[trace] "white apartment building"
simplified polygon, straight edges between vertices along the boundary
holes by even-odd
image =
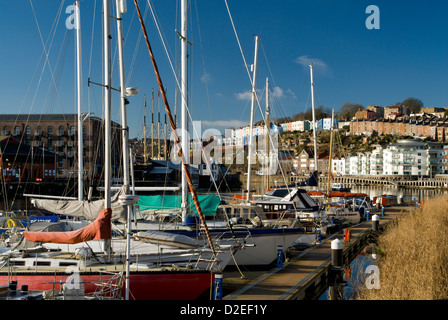
[[[346,161],[346,169],[345,174],[356,175],[382,175],[424,177],[432,177],[436,174],[444,173],[443,163],[444,155],[443,147],[441,143],[431,142],[426,142],[417,140],[401,140],[384,147],[375,144],[375,150],[368,152],[362,152],[355,154],[349,154]]]
[[[383,173],[383,147],[380,145],[372,145],[375,149],[371,151],[370,156],[370,175],[382,175]]]
[[[332,171],[333,175],[339,176],[345,174],[345,158],[340,158],[342,159],[332,159]]]

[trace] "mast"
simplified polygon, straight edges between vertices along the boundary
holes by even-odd
[[[166,96],[164,92],[162,92],[162,97],[164,101],[166,111],[171,128],[174,140],[174,144],[177,148],[179,157],[181,160],[183,169],[185,170],[187,183],[191,193],[193,200],[195,206],[205,232],[208,242],[213,253],[216,259],[215,249],[208,230],[207,224],[203,215],[202,211],[196,192],[194,188],[192,179],[190,173],[188,169],[187,161],[184,155],[182,147],[181,142],[177,133],[176,128]],[[144,35],[148,50],[154,69],[158,83],[160,89],[163,89],[163,85],[158,69],[147,34],[138,4],[136,0],[134,2],[140,22],[143,34]]]
[[[124,4],[123,0],[116,0],[116,10],[117,32],[118,51],[119,57],[119,68],[120,90],[121,117],[122,119],[122,144],[123,166],[123,184],[127,195],[129,188],[130,175],[129,166],[128,139],[128,134],[126,105],[129,103],[127,99],[125,80],[124,61],[123,43],[122,20],[122,9],[125,9],[120,5]]]
[[[77,58],[77,100],[78,122],[78,200],[81,201],[83,200],[83,151],[82,128],[82,121],[83,123],[82,114],[82,66],[81,43],[81,27],[80,10],[79,1],[76,1],[75,4],[76,8],[75,12],[76,16],[76,38],[77,48],[76,52]]]
[[[151,129],[151,159],[155,158],[154,157],[154,89],[152,89],[152,112]]]
[[[332,149],[333,139],[334,121],[334,109],[332,109],[331,128],[330,143],[329,160],[328,175],[327,190],[327,194],[329,194],[330,190],[330,183],[332,164]]]
[[[267,157],[266,170],[266,177],[267,179],[266,190],[269,190],[269,178],[270,172],[269,168],[270,152],[270,144],[269,146],[270,139],[270,135],[269,137],[270,131],[270,116],[269,95],[269,87],[268,78],[266,78],[266,112],[265,110],[266,116],[266,153]]]
[[[130,184],[130,161],[131,155],[128,153],[130,152],[128,138],[129,133],[127,123],[127,110],[126,106],[129,102],[127,99],[127,94],[125,84],[124,57],[123,46],[122,18],[122,14],[126,13],[126,0],[116,0],[117,37],[119,57],[119,68],[120,90],[121,115],[122,121],[122,145],[123,167],[123,183],[125,190],[125,194],[129,194]],[[129,301],[130,275],[130,250],[131,228],[131,222],[132,210],[130,205],[127,205],[127,212],[126,235],[126,264],[125,293],[125,299]],[[145,158],[146,156],[146,126],[145,128]],[[145,107],[146,105],[146,99],[145,101]],[[146,120],[146,114],[145,116],[145,122]]]
[[[103,34],[104,48],[104,102],[105,111],[104,113],[105,129],[105,133],[104,137],[105,141],[105,153],[104,160],[105,170],[104,168],[105,176],[104,180],[105,188],[105,209],[111,209],[111,177],[112,179],[111,170],[111,39],[112,37],[110,33],[110,15],[111,13],[109,0],[103,0],[103,18],[104,30]],[[104,250],[108,261],[110,261],[111,249],[111,239],[105,239],[104,244]]]
[[[164,119],[164,160],[167,160],[167,116],[165,112]]]
[[[158,158],[159,160],[161,156],[160,147],[160,91],[158,91],[158,138]]]
[[[314,93],[314,89],[313,70],[313,64],[309,64],[310,68],[311,86],[311,90],[312,108],[312,112],[313,130],[314,150],[314,154],[315,172],[316,170],[318,175],[318,169],[317,150],[317,145],[316,130],[317,128],[315,116],[315,110]]]
[[[182,149],[184,152],[187,160],[187,164],[189,164],[190,155],[187,151],[188,150],[187,121],[188,93],[188,64],[187,60],[188,54],[188,45],[187,40],[188,36],[187,31],[187,0],[181,0],[181,65],[181,138]],[[188,196],[186,175],[185,168],[182,166],[182,176],[181,174],[182,190],[181,203],[182,221],[185,225],[188,205]]]
[[[147,161],[147,147],[146,138],[147,134],[146,123],[146,94],[144,94],[144,163],[148,162]]]
[[[253,70],[252,85],[252,97],[251,104],[250,127],[249,137],[248,156],[248,163],[247,186],[247,201],[249,202],[250,197],[251,171],[252,160],[253,148],[252,143],[253,145],[253,133],[254,111],[255,107],[256,87],[257,72],[258,54],[258,45],[259,37],[255,35],[255,50]]]

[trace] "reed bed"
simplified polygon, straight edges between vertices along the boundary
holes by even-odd
[[[448,299],[448,195],[424,201],[424,205],[406,215],[402,216],[397,223],[389,227],[378,239],[378,258],[376,263],[379,271],[380,289],[367,289],[365,283],[357,289],[358,299],[367,300],[427,300]],[[369,275],[365,274],[364,279]]]

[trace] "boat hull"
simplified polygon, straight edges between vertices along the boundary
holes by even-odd
[[[254,234],[247,239],[248,244],[253,243],[254,247],[249,247],[238,250],[235,254],[235,260],[230,260],[228,265],[251,266],[261,266],[268,265],[275,261],[277,257],[278,247],[281,246],[285,250],[288,248],[303,235],[303,232],[299,234],[295,233],[280,233],[274,234],[270,233],[262,234]]]
[[[234,259],[230,259],[228,265],[249,266],[265,266],[270,264],[276,260],[277,256],[277,250],[278,246],[282,246],[285,251],[288,248],[304,234],[304,228],[256,228],[240,230],[236,228],[232,231],[227,230],[210,229],[210,234],[211,238],[220,239],[220,245],[233,245],[237,241],[243,248],[235,252]],[[194,236],[194,231],[176,231],[182,234],[187,234],[192,237]]]
[[[209,289],[214,280],[214,274],[206,271],[137,271],[130,274],[130,300],[195,300],[202,294]],[[0,273],[0,285],[8,285],[10,280],[17,281],[18,289],[23,285],[27,285],[29,290],[36,290],[45,291],[55,289],[61,291],[61,286],[66,282],[70,275],[69,273],[50,273],[20,272],[11,276],[6,273]],[[109,274],[97,272],[80,272],[85,294],[89,295],[94,293],[97,287],[95,283],[105,282],[113,277],[113,274]],[[122,291],[122,297],[125,297],[125,287],[123,284]]]

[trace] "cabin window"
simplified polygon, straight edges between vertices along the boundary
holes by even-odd
[[[51,262],[49,261],[34,261],[33,266],[51,266]]]
[[[77,263],[75,262],[60,262],[59,265],[61,267],[73,266],[77,266]]]

